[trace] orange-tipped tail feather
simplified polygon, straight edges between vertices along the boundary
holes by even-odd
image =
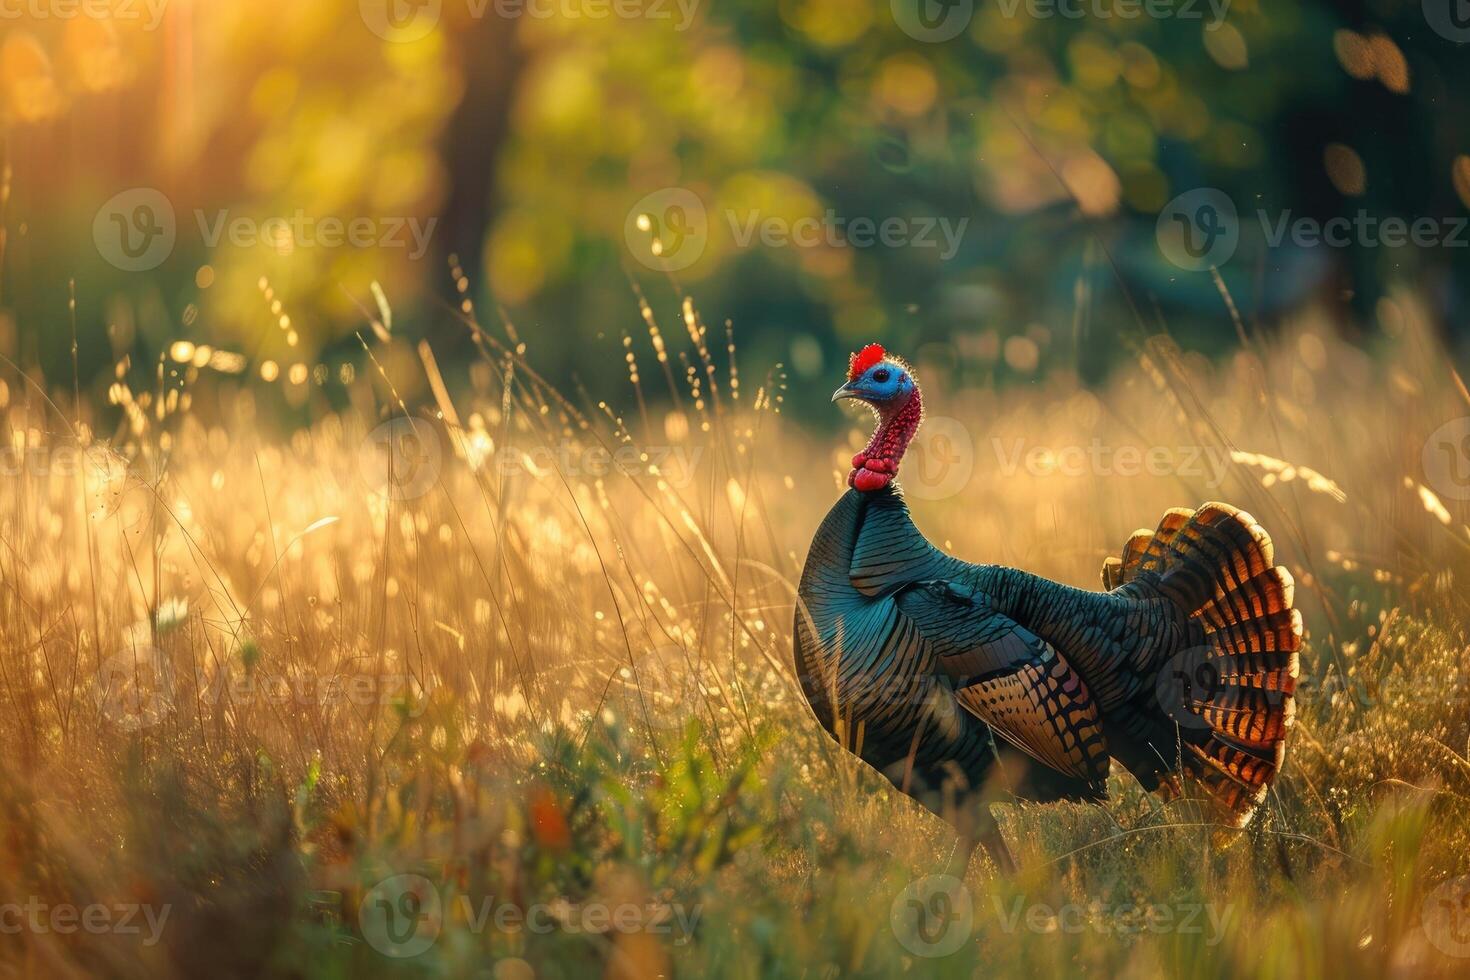
[[[1155,532],[1137,531],[1125,545],[1121,558],[1108,558],[1103,567],[1103,582],[1109,590],[1130,586],[1172,599],[1203,633],[1204,643],[1175,654],[1161,669],[1159,690],[1165,713],[1177,724],[1184,769],[1201,783],[1235,827],[1244,827],[1266,795],[1284,760],[1286,739],[1294,721],[1294,697],[1302,635],[1301,614],[1293,607],[1294,585],[1288,570],[1275,564],[1271,538],[1252,516],[1224,503],[1209,503],[1192,512],[1180,509],[1168,511]]]

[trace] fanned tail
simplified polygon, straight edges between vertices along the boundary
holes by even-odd
[[[1169,510],[1155,531],[1137,531],[1125,545],[1121,558],[1107,558],[1103,568],[1104,587],[1167,597],[1189,616],[1195,637],[1203,637],[1161,665],[1156,692],[1183,751],[1183,768],[1200,782],[1236,827],[1245,827],[1282,766],[1287,736],[1293,724],[1302,630],[1300,613],[1293,607],[1294,583],[1286,568],[1275,565],[1271,538],[1251,515],[1224,503],[1207,503],[1197,510]],[[1165,779],[1164,785],[1178,789],[1178,783]]]

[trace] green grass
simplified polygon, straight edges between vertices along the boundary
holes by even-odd
[[[0,503],[0,906],[110,910],[109,927],[63,933],[26,922],[0,939],[0,975],[575,976],[1316,976],[1459,975],[1470,965],[1470,863],[1470,685],[1464,585],[1470,541],[1465,506],[1428,488],[1420,454],[1427,433],[1470,409],[1433,344],[1410,328],[1368,357],[1305,321],[1273,344],[1215,367],[1156,341],[1107,389],[1089,393],[1064,376],[1005,393],[925,374],[930,411],[960,420],[971,445],[948,448],[974,472],[955,496],[913,499],[919,526],[956,553],[1095,587],[1102,558],[1167,507],[1225,498],[1255,513],[1295,576],[1309,631],[1298,722],[1283,777],[1247,832],[1227,834],[1192,797],[1164,804],[1115,771],[1108,805],[1001,806],[997,812],[1022,870],[1004,879],[979,857],[951,881],[951,832],[825,738],[795,690],[789,662],[793,588],[806,545],[862,432],[818,440],[780,413],[780,376],[735,397],[722,369],[668,411],[629,393],[627,420],[564,400],[484,337],[487,362],[458,416],[434,479],[407,500],[375,493],[365,414],[322,415],[307,431],[267,436],[240,392],[219,399],[218,418],[125,391],[128,426],[75,472],[28,464]],[[1236,450],[1220,487],[1195,474],[1004,472],[1000,449],[1018,439],[1043,448],[1103,444]],[[630,444],[699,451],[692,478],[600,469],[584,451]],[[51,457],[55,412],[13,392],[8,431]],[[380,377],[354,381],[354,405],[397,404]],[[568,447],[568,467],[520,462],[533,447]]]

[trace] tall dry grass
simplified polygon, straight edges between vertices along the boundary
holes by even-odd
[[[283,436],[269,436],[253,384],[219,386],[216,413],[190,408],[201,369],[170,357],[153,372],[122,369],[110,395],[125,421],[105,439],[93,411],[40,380],[10,375],[5,417],[12,462],[0,514],[0,904],[168,910],[158,933],[23,926],[0,937],[0,972],[23,976],[168,975],[831,976],[1028,974],[1369,976],[1465,973],[1470,917],[1457,877],[1470,871],[1470,662],[1465,634],[1468,510],[1425,475],[1425,437],[1470,406],[1411,296],[1382,305],[1384,336],[1368,351],[1336,341],[1330,323],[1310,316],[1216,364],[1154,337],[1104,390],[1087,390],[1063,372],[1002,391],[963,383],[974,371],[919,363],[933,421],[911,464],[918,525],[954,553],[1096,588],[1102,558],[1168,507],[1224,498],[1255,513],[1295,575],[1309,634],[1299,718],[1285,772],[1252,830],[1227,841],[1189,799],[1163,805],[1118,773],[1109,806],[1003,807],[1021,874],[1001,880],[976,860],[960,890],[933,898],[954,841],[943,826],[827,742],[795,690],[789,661],[794,585],[809,540],[866,428],[823,439],[783,413],[781,371],[732,373],[733,346],[686,304],[679,324],[626,340],[632,386],[604,402],[547,386],[513,330],[469,324],[482,355],[469,391],[452,400],[430,352],[395,340],[380,311],[370,371],[344,385],[351,406]],[[398,351],[414,353],[434,397],[405,405]],[[1121,447],[1158,448],[1152,474],[1119,462]],[[588,909],[641,908],[623,928],[588,920]],[[914,896],[935,919],[916,937],[904,911]],[[536,906],[543,929],[516,919]]]

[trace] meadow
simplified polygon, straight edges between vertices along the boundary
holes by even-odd
[[[996,810],[1021,870],[1004,877],[980,854],[957,876],[951,832],[824,736],[798,693],[790,660],[795,583],[809,542],[869,425],[849,414],[834,433],[787,411],[784,368],[745,362],[724,327],[708,327],[691,300],[643,305],[648,331],[607,346],[629,363],[630,385],[614,392],[558,391],[535,372],[536,349],[509,325],[465,315],[481,356],[464,391],[443,381],[433,350],[397,339],[384,303],[361,371],[219,377],[214,352],[178,343],[155,365],[120,364],[105,407],[74,397],[70,380],[5,373],[6,462],[0,533],[0,976],[834,977],[961,976],[1421,977],[1470,973],[1470,602],[1470,507],[1446,425],[1470,414],[1470,399],[1411,294],[1379,303],[1379,334],[1357,346],[1339,340],[1326,314],[1301,313],[1268,337],[1220,315],[1238,350],[1211,361],[1160,335],[1136,338],[1128,365],[1095,390],[1064,370],[1004,388],[977,381],[999,350],[926,351],[917,362],[931,416],[902,478],[921,529],[954,553],[1097,589],[1102,560],[1169,507],[1225,499],[1256,514],[1294,575],[1308,631],[1298,715],[1285,770],[1258,819],[1242,834],[1225,833],[1194,797],[1160,803],[1115,767],[1108,805],[1002,805]],[[270,384],[339,390],[347,402],[284,432],[264,417],[260,392]],[[411,370],[431,394],[412,405],[396,394]]]

